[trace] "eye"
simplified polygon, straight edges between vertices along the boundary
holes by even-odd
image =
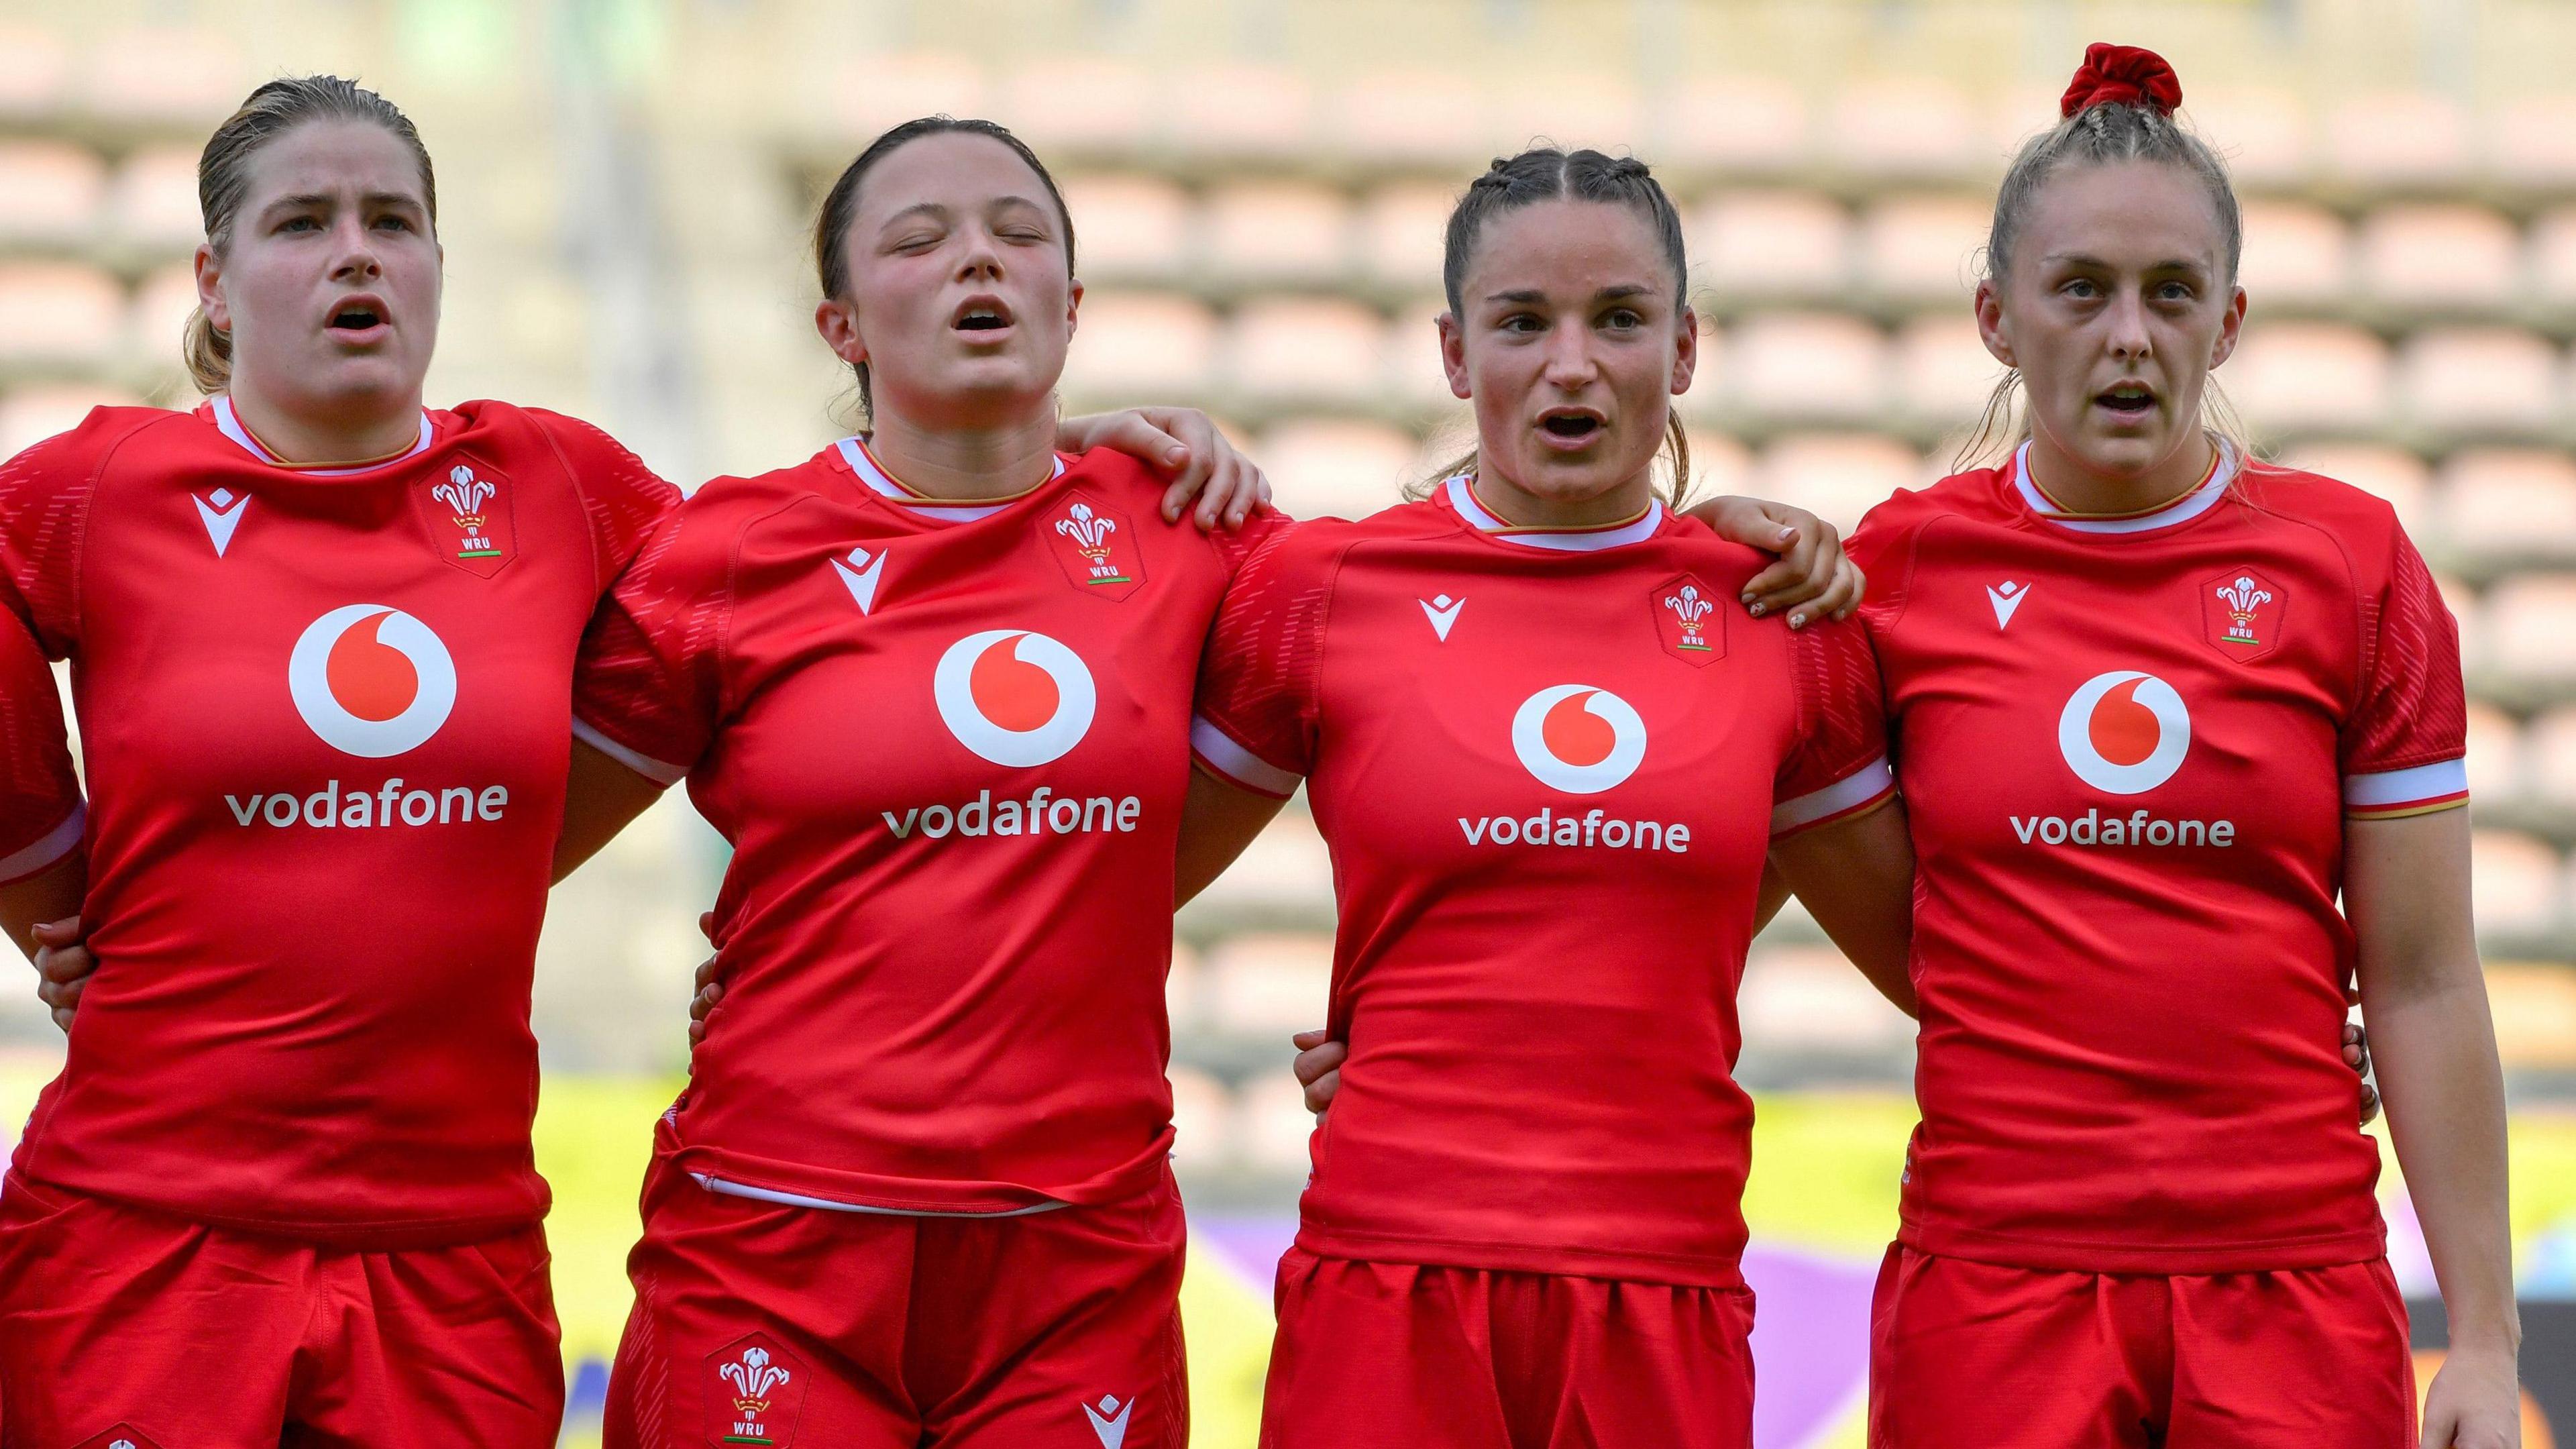
[[[408,218],[392,213],[378,218],[374,224],[379,227],[408,232],[414,229]]]
[[[1501,318],[1496,325],[1498,330],[1508,333],[1529,334],[1544,330],[1544,321],[1531,313],[1512,313]]]
[[[2091,300],[2101,295],[2099,287],[2089,278],[2076,278],[2068,281],[2060,289],[2065,295],[2078,300]]]
[[[318,230],[320,225],[318,219],[310,215],[300,215],[289,216],[278,224],[277,230],[281,232],[289,232]]]
[[[2176,281],[2171,281],[2158,285],[2155,294],[2158,300],[2170,303],[2186,303],[2192,300],[2196,294],[2193,288],[2188,284]]]
[[[1004,228],[999,234],[1005,239],[1020,244],[1046,244],[1052,241],[1051,235],[1041,229],[1033,227]]]
[[[1645,319],[1639,312],[1629,308],[1616,308],[1606,314],[1603,320],[1605,325],[1611,328],[1625,330],[1645,326]]]

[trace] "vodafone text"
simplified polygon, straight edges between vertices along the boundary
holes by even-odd
[[[1026,801],[1006,798],[996,803],[990,790],[980,791],[976,800],[954,806],[939,804],[909,809],[899,818],[890,810],[879,813],[897,839],[909,838],[916,828],[925,838],[941,839],[953,832],[961,837],[1006,836],[1108,832],[1133,833],[1142,807],[1139,797],[1054,797],[1050,787],[1038,786]]]
[[[243,828],[261,823],[280,828],[293,826],[362,828],[400,825],[409,826],[501,820],[509,798],[504,786],[405,789],[405,780],[396,776],[373,790],[341,791],[338,779],[328,780],[322,789],[302,798],[286,793],[223,797],[234,818]]]
[[[1493,816],[1472,820],[1462,817],[1457,821],[1471,847],[1489,842],[1499,845],[1522,844],[1536,846],[1658,849],[1686,854],[1691,836],[1687,824],[1605,819],[1605,811],[1596,808],[1579,815],[1555,816],[1549,807],[1529,817]]]
[[[2176,820],[2153,816],[2143,809],[2123,815],[2102,816],[2098,809],[2088,809],[2082,817],[2071,819],[2057,816],[2007,817],[2021,842],[2094,848],[2191,846],[2232,847],[2237,829],[2233,821]]]

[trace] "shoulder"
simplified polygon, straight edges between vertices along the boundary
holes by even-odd
[[[143,406],[94,406],[80,424],[69,430],[34,442],[7,460],[6,467],[11,474],[29,474],[40,470],[52,475],[86,472],[104,463],[127,442],[156,429],[169,436],[172,425],[184,426],[195,421],[190,413]]]
[[[2236,486],[2242,500],[2254,508],[2360,539],[2383,542],[2401,530],[2394,507],[2387,501],[2359,487],[2316,473],[2257,460],[2244,466]]]
[[[1899,489],[1866,512],[1852,536],[1856,542],[1866,535],[1878,540],[1890,540],[1911,536],[1936,519],[1961,516],[1976,517],[1989,510],[2003,479],[2001,469],[1987,468],[1950,475],[1921,489]]]
[[[1638,554],[1639,567],[1664,572],[1678,566],[1706,576],[1716,588],[1729,592],[1768,566],[1776,556],[1722,538],[1698,518],[1678,514],[1660,541],[1658,551]]]
[[[1060,454],[1065,464],[1065,483],[1094,490],[1123,506],[1157,505],[1168,483],[1153,469],[1136,457],[1110,448],[1096,448],[1084,452]]]
[[[575,482],[586,487],[646,493],[676,504],[679,490],[652,472],[634,453],[596,425],[555,411],[484,400],[462,403],[452,412],[467,428],[517,436],[550,449],[572,473]]]

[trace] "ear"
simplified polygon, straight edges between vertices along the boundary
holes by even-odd
[[[219,257],[210,244],[200,243],[193,256],[193,270],[200,306],[211,326],[218,331],[229,331],[231,326],[228,308],[220,289],[222,265]]]
[[[2233,291],[2209,365],[2213,370],[2228,360],[2241,337],[2241,331],[2248,307],[2247,295],[2242,287],[2238,286]]]
[[[1066,318],[1069,338],[1078,330],[1078,312],[1086,290],[1077,277],[1070,282]]]
[[[833,353],[852,366],[862,365],[869,360],[867,347],[862,336],[854,305],[837,298],[826,298],[817,305],[815,316],[817,331]]]
[[[1700,326],[1694,310],[1685,305],[1676,319],[1677,346],[1670,387],[1671,394],[1678,396],[1688,391],[1695,374]]]
[[[1462,326],[1451,312],[1443,312],[1436,320],[1442,363],[1453,395],[1463,400],[1472,398],[1473,394],[1464,354],[1465,342]]]
[[[2007,367],[2018,367],[2009,337],[1998,290],[1991,279],[1981,279],[1977,286],[1973,303],[1980,337],[1990,354]]]

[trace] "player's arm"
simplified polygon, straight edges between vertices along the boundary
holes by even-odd
[[[582,739],[573,740],[562,828],[554,855],[551,880],[559,883],[610,841],[619,832],[653,804],[666,787]]]
[[[1886,998],[1911,1017],[1919,1013],[1909,971],[1911,912],[1915,861],[1901,803],[1891,799],[1880,807],[1774,839],[1769,861],[1830,938]]]
[[[2426,1398],[2422,1440],[2428,1449],[2507,1449],[2518,1442],[2519,1402],[2516,1365],[2521,1333],[2514,1298],[2507,1202],[2507,1138],[2502,1077],[2470,909],[2470,825],[2465,808],[2397,818],[2347,820],[2344,900],[2358,943],[2358,979],[2390,1130],[2444,1299],[2452,1347]]]
[[[1229,443],[1207,415],[1195,409],[1152,407],[1060,419],[1056,444],[1061,451],[1080,452],[1104,447],[1133,456],[1156,468],[1170,480],[1161,508],[1166,522],[1177,522],[1196,497],[1196,523],[1202,530],[1239,529],[1251,512],[1271,498],[1271,488],[1259,469]]]
[[[1230,866],[1280,811],[1286,799],[1257,793],[1221,779],[1202,766],[1191,770],[1181,825],[1176,873],[1176,904],[1187,904]]]
[[[1862,570],[1846,554],[1837,528],[1810,512],[1784,504],[1737,496],[1722,496],[1699,504],[1686,511],[1725,539],[1779,556],[1744,585],[1739,598],[1756,617],[1786,612],[1790,626],[1799,629],[1818,617],[1845,618],[1861,603],[1866,585]]]

